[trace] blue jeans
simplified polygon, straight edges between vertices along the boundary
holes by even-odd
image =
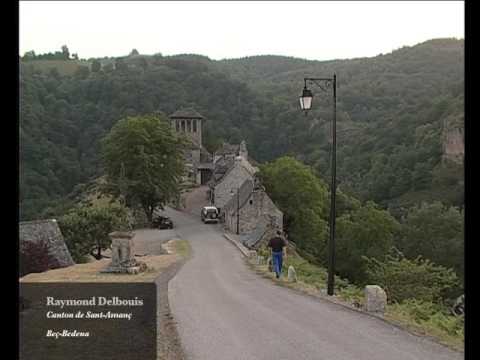
[[[283,259],[283,252],[281,251],[279,252],[272,252],[272,259],[274,272],[276,273],[277,277],[279,277],[282,271]]]

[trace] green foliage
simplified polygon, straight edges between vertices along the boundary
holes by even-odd
[[[59,225],[67,246],[75,262],[82,262],[85,256],[89,254],[100,260],[102,258],[101,251],[105,250],[112,244],[108,234],[114,231],[125,231],[130,229],[127,209],[121,205],[115,204],[94,205],[89,204],[75,207],[59,219]]]
[[[122,196],[128,206],[141,206],[151,224],[153,212],[157,207],[163,208],[165,204],[179,196],[179,184],[184,171],[183,151],[186,145],[185,139],[175,136],[168,121],[163,115],[158,114],[123,118],[117,123],[103,141],[102,153],[107,177],[107,190],[115,196]]]
[[[434,262],[455,270],[462,280],[464,273],[464,219],[463,212],[455,207],[450,207],[438,202],[433,203],[423,203],[410,209],[405,217],[401,231],[396,242],[397,247],[409,258],[413,258],[419,255],[429,259]]]
[[[426,301],[422,301],[414,299],[410,299],[400,303],[390,304],[387,309],[387,316],[408,326],[418,329],[427,334],[435,336],[443,342],[460,349],[464,349],[464,330],[465,320],[464,316],[454,316],[448,312],[448,310],[441,305]]]
[[[42,240],[35,242],[26,241],[21,243],[19,254],[19,275],[22,277],[30,273],[37,273],[46,271],[55,268],[59,266],[58,260],[49,253],[49,246],[46,240]]]
[[[366,204],[342,216],[337,219],[336,254],[336,268],[340,275],[346,277],[352,281],[359,284],[364,284],[366,280],[365,266],[362,256],[382,258],[386,255],[393,244],[394,233],[399,230],[399,224],[387,211],[379,209],[373,202],[367,202]]]
[[[455,286],[457,279],[455,272],[451,269],[436,265],[427,259],[422,259],[420,256],[413,260],[407,259],[397,249],[394,255],[395,248],[390,255],[389,253],[383,261],[372,258],[363,257],[366,263],[366,271],[369,282],[380,286],[385,289],[389,302],[401,302],[408,299],[414,299],[431,302],[441,302],[443,293],[450,288]]]
[[[310,168],[291,157],[283,157],[261,166],[260,177],[268,193],[284,214],[284,224],[289,234],[290,239],[295,242],[300,249],[315,256],[318,261],[326,261],[325,252],[328,226],[325,220],[327,213],[328,194],[325,183],[315,175]]]
[[[102,66],[100,61],[99,61],[95,59],[95,61],[94,59],[91,65],[91,72],[94,73],[98,72],[100,71]]]

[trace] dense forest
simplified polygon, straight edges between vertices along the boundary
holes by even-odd
[[[159,53],[151,56],[141,55],[135,50],[125,57],[79,60],[77,55],[70,57],[67,47],[49,57],[29,52],[20,60],[20,214],[22,221],[51,215],[78,186],[104,174],[99,157],[99,140],[124,116],[147,114],[158,111],[168,115],[181,107],[192,106],[205,117],[205,146],[212,151],[223,141],[236,143],[245,138],[252,158],[263,163],[287,154],[311,166],[321,178],[328,179],[330,166],[330,131],[332,112],[331,95],[313,87],[314,109],[306,116],[299,110],[298,97],[302,89],[304,76],[330,76],[335,72],[338,78],[337,105],[337,172],[339,188],[344,192],[365,200],[373,200],[399,217],[405,214],[405,210],[423,200],[431,202],[437,200],[447,205],[463,206],[463,156],[450,152],[448,138],[459,133],[463,140],[464,100],[464,40],[437,39],[370,58],[324,61],[313,61],[277,56],[257,56],[239,59],[215,61],[198,55],[163,56]]]

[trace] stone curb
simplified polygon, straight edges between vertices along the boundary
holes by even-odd
[[[223,234],[224,237],[235,245],[245,257],[249,258],[255,255],[256,255],[256,251],[253,251],[249,250],[244,246],[232,237],[230,236],[226,233]]]

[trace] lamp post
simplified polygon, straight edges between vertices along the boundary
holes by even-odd
[[[335,216],[336,212],[335,208],[336,200],[336,74],[334,74],[332,78],[304,78],[304,88],[300,97],[300,101],[301,109],[304,110],[306,116],[312,105],[313,96],[312,92],[307,87],[307,82],[313,83],[319,87],[323,92],[329,92],[330,87],[332,89],[333,101],[332,140],[332,157],[331,162],[332,166],[331,175],[331,200],[329,226],[330,226],[330,236],[328,250],[329,250],[328,263],[328,278],[327,295],[334,295],[334,282],[335,260]]]
[[[236,223],[236,234],[239,235],[239,210],[240,206],[239,201],[239,188],[236,189],[237,196],[237,200]],[[235,189],[232,189],[231,192],[231,193],[232,198],[235,194]]]

